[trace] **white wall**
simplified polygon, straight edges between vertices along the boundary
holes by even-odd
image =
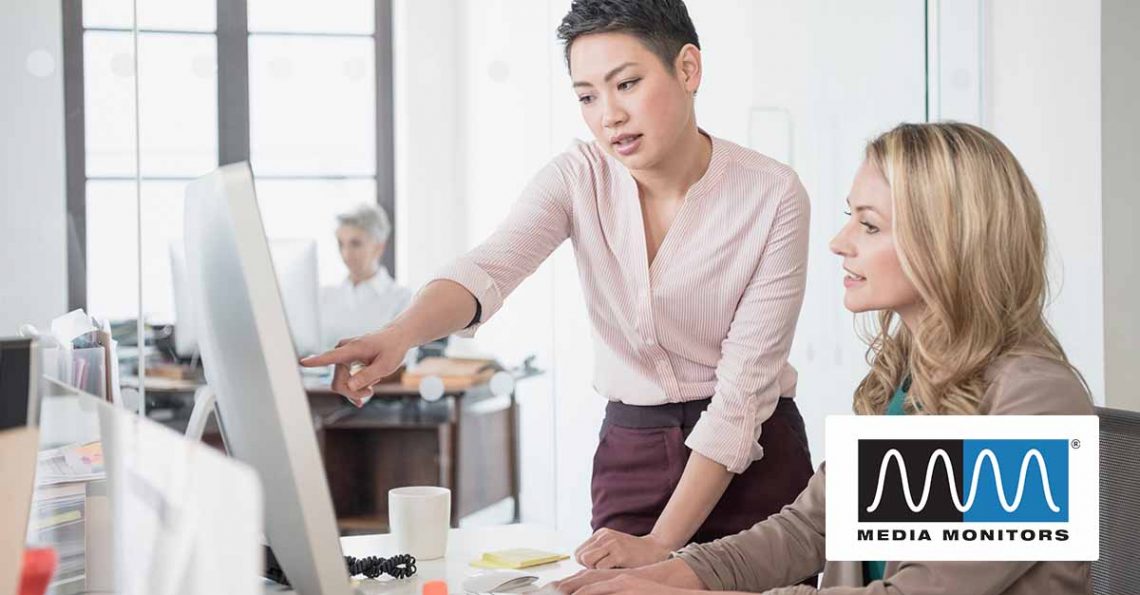
[[[1050,275],[1055,297],[1049,308],[1049,319],[1075,366],[1082,371],[1097,402],[1104,403],[1104,288],[1102,244],[1100,23],[1100,1],[1034,0],[1002,0],[988,3],[983,123],[1008,145],[1030,177],[1043,203],[1050,239]]]
[[[461,153],[463,128],[459,126],[459,93],[462,89],[456,76],[460,44],[456,3],[451,0],[398,0],[393,4],[395,116],[396,238],[396,265],[398,281],[416,289],[431,278],[431,274],[466,247],[465,219],[468,206],[460,190],[458,157]]]
[[[805,420],[815,464],[824,459],[823,428],[826,415],[850,413],[853,390],[867,369],[864,357],[866,348],[855,332],[855,317],[842,306],[842,260],[829,252],[828,242],[845,222],[846,198],[867,141],[902,121],[923,121],[925,104],[924,57],[924,18],[921,4],[902,0],[881,0],[851,4],[817,0],[810,2],[771,2],[758,4],[751,19],[754,41],[752,96],[754,108],[776,108],[788,114],[792,141],[788,159],[803,181],[813,203],[807,289],[790,360],[800,373],[796,400]],[[753,139],[754,146],[765,147],[766,138]]]
[[[61,3],[36,0],[6,0],[0,3],[0,86],[0,164],[4,165],[0,179],[0,336],[12,336],[25,321],[44,326],[52,318],[64,312],[67,306],[65,211],[65,193]]]
[[[1130,340],[1140,328],[1128,291],[1134,251],[1129,227],[1137,218],[1128,175],[1134,175],[1135,152],[1110,153],[1109,145],[1126,149],[1134,136],[1127,129],[1135,101],[1126,81],[1135,79],[1137,53],[1128,13],[1136,14],[1134,3],[1119,2],[1119,14],[1104,21],[1106,30],[1119,29],[1119,73],[1104,81],[1105,89],[1116,89],[1116,113],[1101,115],[1101,45],[1101,9],[1101,2],[1001,1],[938,3],[936,17],[931,22],[930,119],[952,119],[984,125],[1007,143],[1027,171],[1043,203],[1049,229],[1052,302],[1047,313],[1066,351],[1087,379],[1097,403],[1105,403],[1106,352],[1115,349],[1122,388],[1135,386],[1135,360],[1139,352]],[[1110,175],[1105,161],[1104,184],[1116,179],[1120,184],[1114,209],[1102,196],[1102,155],[1120,160],[1120,179]],[[1107,233],[1113,224],[1119,226],[1120,234]],[[1116,262],[1118,274],[1110,271],[1110,262]]]
[[[1136,231],[1140,226],[1140,115],[1137,109],[1140,84],[1140,4],[1130,0],[1102,0],[1102,77],[1101,81],[1103,184],[1105,361],[1105,403],[1111,407],[1140,411],[1140,310],[1136,306],[1140,292],[1140,244]]]

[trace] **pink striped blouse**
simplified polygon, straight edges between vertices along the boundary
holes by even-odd
[[[567,237],[572,241],[595,340],[594,388],[607,399],[634,405],[656,405],[713,397],[685,445],[739,473],[764,455],[758,443],[762,422],[771,415],[780,396],[794,396],[797,373],[787,360],[804,293],[810,210],[807,194],[793,170],[754,151],[714,137],[707,173],[689,190],[650,267],[638,190],[628,170],[594,143],[581,143],[553,159],[529,184],[507,218],[489,238],[437,275],[463,285],[480,301],[484,322],[497,312],[505,299]],[[477,326],[463,333],[471,337]]]

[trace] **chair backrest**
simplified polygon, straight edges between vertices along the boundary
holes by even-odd
[[[1097,413],[1100,418],[1100,559],[1092,563],[1092,580],[1095,593],[1109,595],[1128,593],[1140,593],[1140,413],[1097,407]]]

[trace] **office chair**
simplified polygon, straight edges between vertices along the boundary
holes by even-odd
[[[1108,595],[1128,593],[1140,593],[1140,413],[1097,407],[1097,413],[1100,419],[1100,559],[1093,562],[1091,571],[1094,593]]]

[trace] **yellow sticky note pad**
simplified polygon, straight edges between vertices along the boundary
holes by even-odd
[[[518,548],[484,553],[481,559],[472,562],[471,566],[487,569],[522,569],[556,562],[568,559],[568,555],[524,548]]]

